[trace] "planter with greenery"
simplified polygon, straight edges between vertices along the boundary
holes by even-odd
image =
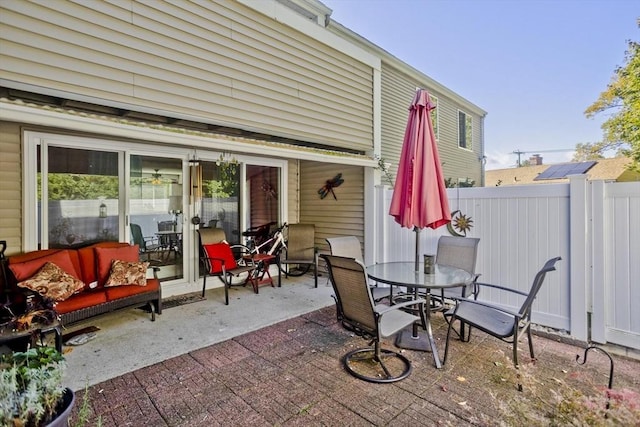
[[[23,352],[15,352],[0,356],[0,426],[18,426],[31,427],[51,425],[65,425],[74,403],[75,397],[73,391],[62,386],[62,376],[66,366],[63,355],[54,348],[48,347],[36,347]]]

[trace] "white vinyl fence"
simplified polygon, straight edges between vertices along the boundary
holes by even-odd
[[[476,271],[481,274],[479,281],[503,285],[527,291],[536,273],[548,259],[559,255],[563,259],[556,265],[557,271],[548,274],[534,304],[533,321],[538,324],[563,331],[580,340],[616,344],[640,350],[640,189],[640,183],[609,183],[587,180],[585,175],[572,176],[569,183],[449,189],[448,194],[451,211],[458,210],[474,222],[467,236],[480,238]],[[388,214],[392,191],[384,186],[376,189],[375,239],[367,243],[367,262],[382,262],[415,259],[415,232],[401,227]],[[435,253],[438,236],[450,233],[445,226],[435,230],[426,229],[419,232],[421,253]],[[480,297],[512,308],[521,303],[484,290]]]

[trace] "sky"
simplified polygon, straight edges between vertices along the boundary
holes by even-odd
[[[522,161],[539,152],[545,164],[570,161],[576,144],[601,141],[602,137],[601,125],[610,113],[602,113],[589,120],[583,113],[599,96],[613,77],[616,67],[623,65],[628,40],[640,41],[640,30],[637,24],[640,13],[640,0],[328,0],[320,0],[333,11],[331,18],[395,56],[486,111],[484,136],[487,169],[515,167],[518,158],[513,151],[524,151]],[[567,150],[552,153],[545,150]]]

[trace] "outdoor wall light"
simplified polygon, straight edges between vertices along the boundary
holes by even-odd
[[[107,216],[107,207],[103,200],[101,203],[99,207],[99,218],[106,218]]]

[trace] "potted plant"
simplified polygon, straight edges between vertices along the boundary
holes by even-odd
[[[0,426],[23,426],[28,427],[51,426],[66,426],[75,398],[73,391],[62,386],[62,376],[66,366],[63,355],[54,348],[50,347],[35,347],[23,352],[15,352],[0,356]]]

